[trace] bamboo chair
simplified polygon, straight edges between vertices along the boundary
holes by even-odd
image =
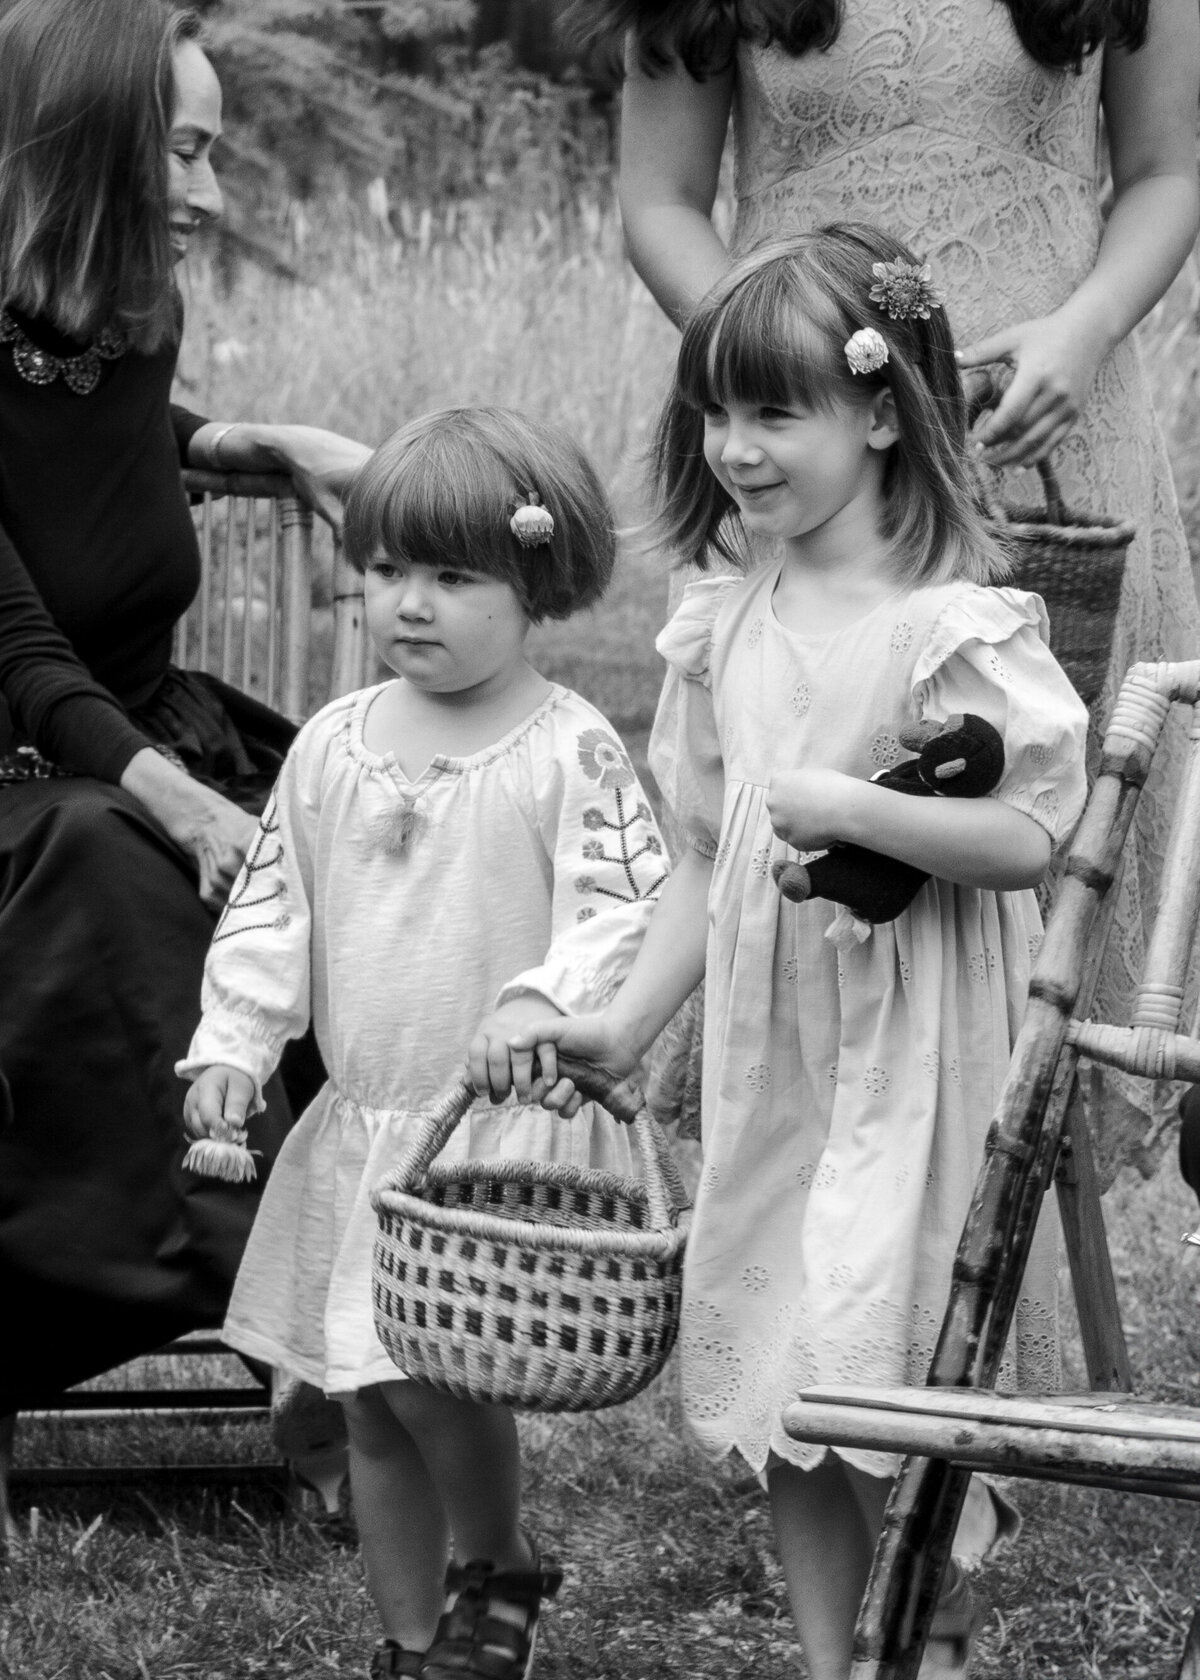
[[[857,1628],[852,1680],[915,1680],[970,1473],[979,1469],[1200,1500],[1200,1411],[1111,1396],[1131,1386],[1087,1136],[1075,1093],[1076,1065],[1081,1055],[1142,1077],[1200,1081],[1200,1039],[1180,1030],[1185,980],[1200,911],[1200,712],[1193,713],[1188,764],[1175,815],[1157,914],[1129,1027],[1095,1023],[1087,1018],[1109,925],[1124,844],[1170,708],[1195,707],[1200,696],[1200,662],[1134,665],[1124,681],[1105,737],[1100,772],[1075,839],[1032,979],[1029,1003],[987,1141],[985,1156],[956,1257],[947,1310],[925,1389],[809,1388],[785,1410],[784,1427],[797,1440],[902,1452],[907,1456],[890,1498]],[[1091,1384],[1099,1397],[1012,1396],[993,1393],[1042,1198],[1060,1161],[1058,1185]],[[1200,1609],[1190,1627],[1178,1680],[1200,1680]]]
[[[327,700],[367,683],[373,670],[365,626],[362,582],[335,545],[323,554],[315,549],[313,514],[296,499],[290,479],[282,475],[227,474],[186,469],[183,485],[193,500],[201,558],[201,583],[195,602],[176,628],[173,652],[176,665],[211,672],[299,723]],[[240,1384],[73,1389],[58,1397],[46,1412],[25,1415],[58,1420],[117,1419],[135,1413],[199,1417],[213,1420],[264,1417],[270,1408],[271,1392],[261,1372],[248,1367],[251,1380]],[[12,1486],[168,1481],[213,1483],[287,1478],[282,1465],[137,1465],[22,1466],[11,1471]],[[188,1359],[230,1352],[215,1334],[200,1331],[157,1350],[157,1355]],[[12,1449],[0,1419],[0,1511],[2,1515],[4,1471]],[[312,1467],[327,1507],[336,1497],[331,1480]],[[291,1461],[304,1474],[304,1462]]]
[[[314,555],[313,514],[296,499],[290,480],[284,475],[229,474],[190,469],[183,473],[184,487],[194,497],[201,556],[201,584],[194,604],[176,628],[174,654],[176,665],[213,673],[299,723],[330,699],[369,681],[362,581],[336,546],[322,565]]]

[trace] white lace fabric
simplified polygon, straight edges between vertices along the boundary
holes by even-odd
[[[847,0],[839,38],[829,50],[790,57],[778,49],[744,45],[739,55],[735,99],[736,249],[792,229],[848,218],[883,225],[931,262],[958,344],[965,345],[1015,321],[1044,315],[1061,304],[1092,266],[1099,240],[1099,54],[1078,75],[1045,69],[1025,54],[1003,5],[975,0]],[[1133,661],[1194,658],[1200,650],[1200,620],[1169,465],[1134,341],[1128,338],[1101,366],[1083,418],[1056,455],[1067,505],[1090,514],[1131,519],[1135,525],[1107,683],[1094,711],[1092,758],[1120,680]],[[1127,1021],[1157,898],[1173,802],[1182,774],[1186,734],[1181,720],[1171,726],[1141,800],[1095,1008],[1096,1019]],[[1105,1076],[1103,1104],[1091,1105],[1105,1178],[1146,1133],[1150,1088],[1143,1083]],[[1029,505],[1042,499],[1035,474],[1009,472],[998,487],[1006,500]]]

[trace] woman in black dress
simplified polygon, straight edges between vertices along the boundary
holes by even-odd
[[[12,1414],[191,1328],[219,1325],[256,1201],[255,1187],[229,1188],[182,1174],[181,1085],[172,1071],[197,1022],[201,970],[218,907],[239,867],[293,726],[220,682],[169,666],[172,627],[199,587],[198,546],[179,474],[182,465],[290,473],[301,496],[327,515],[367,448],[314,427],[213,423],[169,403],[183,310],[172,272],[195,230],[222,207],[209,154],[220,132],[221,88],[199,41],[199,20],[164,0],[0,0],[0,1092],[0,1514]],[[268,1161],[291,1116],[282,1088],[275,1089],[255,1140]]]

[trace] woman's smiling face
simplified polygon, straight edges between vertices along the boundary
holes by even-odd
[[[168,143],[168,200],[172,253],[177,262],[185,255],[192,235],[198,226],[220,215],[223,201],[211,161],[211,149],[221,133],[222,96],[219,82],[209,59],[194,41],[183,41],[173,55],[175,98]]]

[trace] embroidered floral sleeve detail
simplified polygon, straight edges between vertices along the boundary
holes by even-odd
[[[281,871],[284,860],[284,849],[276,795],[272,794],[263,812],[258,829],[219,921],[212,942],[213,946],[239,934],[257,930],[286,928],[289,920],[286,911],[269,916],[265,907],[284,903],[287,896],[287,882]],[[239,913],[252,910],[262,912],[258,918],[235,926],[227,926]]]
[[[312,783],[313,767],[304,750],[315,745],[314,757],[323,750],[320,737],[314,744],[310,724],[290,750],[211,942],[201,989],[201,1017],[186,1055],[175,1066],[182,1078],[193,1078],[206,1067],[219,1063],[239,1068],[255,1082],[255,1108],[263,1106],[263,1088],[288,1040],[302,1035],[310,1019],[312,835],[317,802]]]
[[[502,989],[498,1002],[523,993],[537,993],[567,1014],[599,1007],[617,989],[631,965],[668,873],[664,845],[626,749],[585,701],[571,695],[563,731],[553,744],[553,762],[544,762],[534,786],[543,841],[553,864],[552,934],[544,958],[536,968],[526,970]]]
[[[659,871],[650,887],[640,887],[634,867],[638,859],[648,856],[662,857],[662,843],[650,823],[651,813],[641,795],[630,759],[620,743],[600,729],[591,729],[580,735],[577,748],[580,765],[585,775],[613,794],[615,814],[610,814],[597,805],[589,806],[582,813],[583,827],[593,833],[607,833],[612,839],[584,841],[582,851],[586,861],[619,865],[625,889],[600,884],[591,873],[578,876],[575,882],[576,891],[581,894],[595,893],[629,904],[656,897],[666,879],[666,868]],[[634,831],[641,836],[641,844],[632,843]],[[628,790],[634,787],[637,797],[631,800]]]

